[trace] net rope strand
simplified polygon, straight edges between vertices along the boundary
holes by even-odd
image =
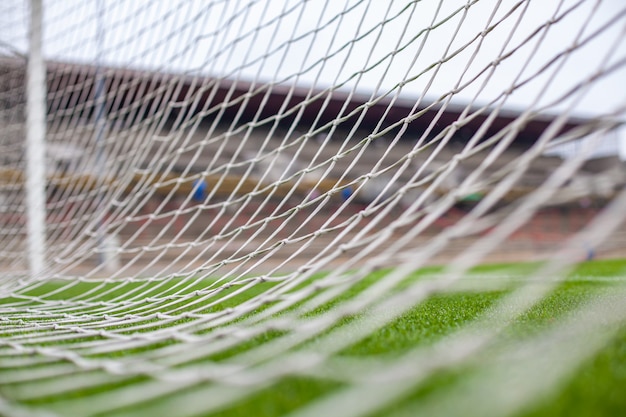
[[[276,10],[265,1],[106,2],[102,16],[88,2],[68,8],[56,1],[46,2],[47,43],[63,45],[49,61],[48,141],[56,153],[80,153],[78,160],[60,160],[51,178],[48,205],[48,266],[43,276],[29,277],[19,236],[24,237],[22,163],[16,136],[22,130],[24,61],[10,51],[27,51],[23,30],[0,34],[0,62],[13,64],[2,72],[1,149],[5,150],[0,187],[2,214],[0,297],[0,413],[19,416],[172,414],[185,416],[219,413],[293,377],[335,382],[340,386],[291,411],[289,415],[369,415],[400,403],[440,371],[475,368],[471,376],[443,390],[450,408],[441,408],[438,393],[418,402],[404,401],[398,412],[426,412],[431,414],[512,415],[540,399],[539,391],[557,391],[577,367],[612,341],[626,322],[622,291],[590,300],[517,344],[501,338],[524,314],[551,295],[589,248],[624,246],[626,190],[615,187],[600,210],[575,233],[554,244],[541,266],[526,276],[477,278],[472,268],[493,258],[548,207],[560,198],[602,141],[622,127],[626,111],[624,100],[564,132],[586,100],[603,81],[625,70],[626,9],[615,6],[607,19],[607,6],[599,1],[558,2],[533,22],[534,4],[529,1],[388,2],[382,10],[372,1],[319,2],[286,1]],[[428,345],[418,345],[396,355],[351,356],[345,352],[441,294],[494,289],[506,290],[492,307]],[[105,37],[102,57],[113,62],[100,72],[107,88],[101,100],[106,121],[98,144],[96,81],[90,56],[79,56],[93,41],[85,27],[101,24]],[[576,154],[553,165],[536,186],[519,197],[511,197],[550,148],[584,139]],[[531,146],[513,156],[508,155],[525,128],[553,113]],[[578,58],[594,47],[601,51],[563,89],[556,88]],[[510,375],[498,368],[499,361],[518,361],[519,396],[507,396]],[[476,193],[483,197],[449,226],[440,227],[463,198]],[[27,20],[17,0],[5,4],[7,25],[22,27]],[[555,33],[575,21],[560,49],[543,56]],[[411,276],[440,257],[446,260],[442,269],[415,280]],[[526,106],[508,117],[520,91],[532,91]],[[119,242],[108,249],[98,240],[102,232]],[[94,173],[97,152],[107,157],[100,173]],[[458,136],[470,126],[477,126],[459,147]],[[120,264],[113,269],[102,259],[113,254]],[[482,404],[496,393],[497,401],[487,411]],[[423,119],[425,128],[416,134],[409,129]],[[541,363],[555,363],[546,376]],[[63,25],[67,15],[82,17]],[[46,398],[61,398],[48,407]],[[597,191],[588,183],[587,196]]]

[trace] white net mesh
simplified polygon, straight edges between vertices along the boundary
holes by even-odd
[[[608,343],[626,320],[623,288],[574,308],[550,326],[511,345],[501,338],[512,322],[549,296],[576,262],[593,257],[623,257],[626,241],[626,173],[616,153],[626,106],[621,85],[626,69],[626,8],[618,2],[445,1],[44,1],[43,46],[47,69],[45,269],[41,274],[28,273],[25,137],[29,4],[16,0],[0,5],[0,139],[2,166],[0,181],[0,326],[0,415],[209,415],[302,380],[322,381],[333,386],[290,410],[294,415],[401,415],[418,410],[429,415],[512,415],[560,385],[578,365]],[[485,310],[431,342],[392,353],[353,355],[346,352],[442,294],[499,290],[508,291]],[[477,373],[420,402],[410,398],[432,375],[477,366]],[[478,277],[472,267],[491,261],[544,261],[527,275]]]

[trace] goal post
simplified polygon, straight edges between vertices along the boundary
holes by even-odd
[[[39,278],[45,268],[46,246],[46,142],[46,70],[43,54],[43,0],[30,0],[29,49],[27,59],[27,90],[26,123],[26,178],[25,189],[27,197],[27,203],[28,247],[27,251],[31,276]]]

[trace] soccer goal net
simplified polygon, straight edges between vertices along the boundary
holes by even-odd
[[[625,148],[626,7],[618,2],[589,1],[471,0],[375,1],[3,0],[0,15],[0,415],[208,415],[251,403],[264,393],[304,386],[305,399],[288,410],[292,414],[353,416],[419,410],[427,415],[513,415],[563,383],[573,370],[609,342],[626,320],[623,288],[571,308],[548,327],[521,335],[514,344],[503,341],[520,318],[555,294],[577,263],[596,258],[618,258],[626,255],[626,168],[619,155]],[[423,321],[444,294],[501,294],[474,315],[458,304],[459,324],[398,351],[384,345],[364,355],[349,354],[418,309]],[[434,376],[470,368],[476,371],[421,402],[410,398]],[[525,262],[491,269],[477,265]]]

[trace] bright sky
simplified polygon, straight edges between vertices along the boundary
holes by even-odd
[[[512,85],[528,79],[505,101],[508,108],[521,109],[536,101],[550,113],[558,113],[573,105],[577,115],[604,115],[612,113],[625,120],[626,40],[626,4],[621,0],[488,0],[470,1],[471,7],[464,9],[467,0],[378,1],[356,0],[274,0],[270,1],[236,0],[45,0],[45,50],[48,58],[92,62],[98,59],[105,64],[213,75],[279,81],[289,84],[325,86],[338,84],[364,92],[387,92],[403,81],[402,95],[434,99],[460,85],[454,101],[462,105],[479,96],[477,102],[483,104],[495,99]],[[26,0],[3,0],[0,10],[0,45],[9,45],[21,51],[26,51]],[[586,89],[565,99],[560,96],[603,69],[616,67]],[[565,59],[558,58],[560,53],[576,45],[581,45]],[[557,21],[547,32],[539,30],[551,18]],[[626,135],[621,130],[622,153],[626,159]],[[488,66],[499,57],[503,57],[492,73]],[[446,61],[438,67],[432,64],[441,60]],[[490,30],[485,37],[479,36],[484,30]]]

